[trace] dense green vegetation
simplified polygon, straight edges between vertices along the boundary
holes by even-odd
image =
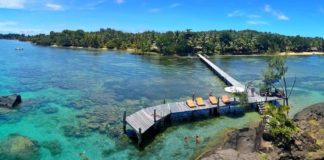
[[[271,116],[269,124],[270,126],[270,133],[273,137],[274,139],[274,143],[278,146],[287,147],[290,143],[294,134],[297,133],[298,129],[295,123],[290,119],[289,119],[287,115],[289,110],[289,107],[285,105],[283,106],[277,107],[273,105],[267,103],[265,107],[266,107],[266,114]]]
[[[5,39],[17,39],[26,41],[28,40],[40,45],[55,45],[67,47],[71,46],[82,47],[117,49],[135,49],[135,51],[140,53],[157,52],[166,55],[174,54],[183,55],[191,55],[197,53],[202,53],[210,55],[217,54],[269,54],[277,52],[293,51],[293,52],[316,51],[324,51],[324,39],[319,37],[313,38],[297,36],[286,36],[277,34],[253,31],[253,30],[234,31],[234,30],[194,32],[190,30],[182,31],[171,31],[162,33],[153,31],[148,31],[141,33],[128,33],[111,29],[100,29],[100,31],[94,32],[86,32],[82,30],[70,31],[72,30],[65,30],[61,32],[52,32],[48,35],[42,34],[31,36],[19,35],[15,34],[3,35],[0,34],[0,38]]]

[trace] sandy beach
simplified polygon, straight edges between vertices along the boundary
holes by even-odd
[[[301,56],[316,55],[324,55],[324,52],[282,52],[278,54],[280,55],[295,56]]]

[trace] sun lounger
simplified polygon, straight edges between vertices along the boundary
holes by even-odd
[[[213,96],[209,96],[209,100],[212,105],[217,105],[218,104],[218,100],[217,97]]]
[[[196,100],[197,105],[200,106],[205,106],[205,103],[202,97],[197,97]]]
[[[230,101],[230,97],[227,95],[223,95],[221,98],[223,103],[226,104],[228,104]]]
[[[188,99],[186,102],[187,106],[191,108],[195,108],[196,106],[195,102],[191,99]]]

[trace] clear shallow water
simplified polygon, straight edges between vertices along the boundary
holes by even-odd
[[[124,110],[131,113],[143,107],[159,104],[165,99],[171,102],[185,100],[193,93],[206,97],[211,91],[217,95],[223,94],[224,84],[197,59],[186,59],[162,57],[132,55],[124,52],[92,51],[52,48],[42,47],[20,42],[0,40],[0,95],[20,93],[24,101],[19,109],[10,112],[4,109],[0,109],[0,140],[6,138],[9,134],[16,133],[26,136],[41,143],[45,141],[57,140],[62,145],[62,154],[52,156],[47,148],[41,147],[41,159],[80,159],[79,153],[84,151],[86,156],[92,159],[163,159],[167,158],[180,159],[186,159],[191,158],[208,146],[219,141],[217,137],[230,127],[241,127],[251,122],[258,120],[258,115],[254,113],[248,113],[243,117],[237,118],[223,117],[169,127],[166,131],[158,135],[143,151],[139,151],[127,138],[121,134],[121,126],[122,114]],[[324,64],[324,57],[312,56],[310,57],[292,57],[288,59],[289,70],[288,79],[297,76],[296,90],[292,95],[291,102],[294,106],[291,113],[295,113],[300,110],[306,105],[322,101],[324,97],[323,89],[324,75],[321,68]],[[258,78],[267,58],[257,57],[217,57],[212,60],[240,81],[247,82]],[[97,131],[87,131],[86,136],[79,138],[74,136],[66,137],[64,126],[79,126],[90,119],[79,118],[87,112],[96,118],[96,114],[105,113],[105,123],[109,123],[105,133],[101,134]],[[185,145],[183,140],[185,136],[193,137],[198,134],[202,141],[199,145],[195,144],[193,139],[189,140],[189,144]],[[50,114],[43,113],[46,108],[56,108],[58,112]],[[14,51],[17,46],[23,47],[25,51]]]

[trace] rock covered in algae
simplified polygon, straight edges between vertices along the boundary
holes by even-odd
[[[49,150],[52,156],[60,155],[62,151],[62,149],[61,145],[58,140],[53,140],[51,141],[46,141],[41,144],[41,146]]]
[[[35,160],[40,159],[40,154],[39,152],[40,148],[37,142],[32,140],[28,137],[17,134],[12,134],[7,137],[7,139],[0,141],[0,159],[3,160]]]
[[[60,110],[58,108],[54,107],[46,107],[48,108],[43,108],[42,111],[43,113],[48,114],[53,114],[58,112]]]
[[[86,112],[81,115],[76,116],[80,120],[80,124],[76,127],[84,130],[89,130],[98,132],[102,134],[107,134],[112,137],[118,137],[122,135],[123,134],[121,126],[121,120],[122,112],[119,108],[103,105],[105,106],[98,106],[94,107],[91,111]]]
[[[61,127],[63,131],[65,136],[68,137],[72,137],[79,138],[86,137],[90,135],[90,130],[88,128],[81,126],[77,126],[67,125],[62,127]]]

